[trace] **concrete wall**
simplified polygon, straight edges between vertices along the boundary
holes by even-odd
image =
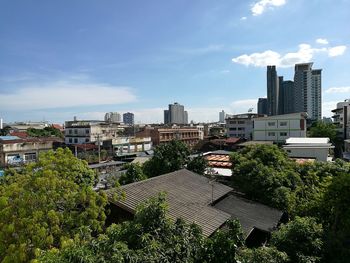
[[[329,149],[327,148],[293,148],[289,147],[284,150],[286,150],[289,157],[302,158],[314,158],[318,161],[327,161],[327,158],[329,153]]]

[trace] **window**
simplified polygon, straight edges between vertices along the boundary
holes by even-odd
[[[235,127],[233,128],[229,128],[230,131],[236,131],[238,129]]]
[[[25,153],[24,158],[26,162],[35,161],[36,159],[36,153]]]
[[[232,121],[228,122],[231,124],[236,124],[236,121]]]
[[[69,138],[69,143],[72,143],[72,138]]]
[[[89,142],[89,138],[86,138],[85,141],[87,144]]]
[[[74,129],[74,134],[78,134],[78,130],[76,129]]]
[[[281,122],[280,121],[280,126],[287,126],[287,122],[285,121]]]
[[[275,136],[275,132],[268,132],[268,136]]]
[[[275,126],[275,122],[268,122],[268,126]]]
[[[78,139],[76,138],[74,138],[74,143],[78,143]]]
[[[238,124],[245,124],[245,121],[238,121]]]
[[[280,136],[287,136],[287,132],[280,132]]]
[[[90,130],[89,132],[89,129],[86,129],[85,132],[87,134],[89,134]]]
[[[72,129],[67,130],[69,131],[69,134],[72,134]]]
[[[244,131],[246,129],[243,127],[239,127],[238,130]]]

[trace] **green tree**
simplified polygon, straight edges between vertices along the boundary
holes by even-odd
[[[0,136],[7,136],[9,133],[11,129],[11,127],[7,126],[2,129],[0,129]]]
[[[336,126],[334,124],[330,123],[326,123],[322,121],[316,121],[310,128],[309,133],[309,137],[329,137],[332,142],[336,142],[335,141],[337,134]]]
[[[290,258],[291,262],[300,263],[316,262],[320,262],[322,257],[323,241],[322,239],[323,235],[323,229],[322,225],[317,223],[316,219],[311,217],[296,217],[294,220],[288,223],[281,226],[279,230],[273,233],[272,236],[271,242],[277,249],[286,253]]]
[[[94,173],[88,170],[86,163],[74,158],[70,152],[60,149],[56,152],[50,151],[41,155],[38,163],[29,165],[20,173],[13,172],[5,178],[0,187],[0,257],[3,262],[26,262],[35,257],[36,250],[58,247],[65,240],[72,238],[84,229],[88,228],[95,233],[101,232],[105,219],[104,207],[108,201],[104,193],[97,194],[92,188]]]
[[[50,127],[46,127],[42,129],[38,129],[32,128],[27,129],[27,132],[29,136],[34,137],[56,137],[63,138],[64,136],[62,132],[58,129],[55,128],[51,126]]]
[[[238,187],[242,191],[247,194],[248,197],[278,208],[290,211],[295,207],[295,190],[302,182],[299,175],[295,170],[295,163],[289,159],[285,152],[274,145],[261,145],[257,146],[244,148],[241,152],[232,154],[231,159],[233,166],[233,174],[232,179],[234,187]]]
[[[151,159],[144,163],[143,168],[145,174],[149,177],[154,177],[159,175],[164,174],[178,170],[184,167],[188,163],[189,159],[190,151],[186,144],[177,140],[173,140],[168,143],[159,145],[154,151],[154,155]]]
[[[238,256],[239,262],[244,263],[285,263],[289,262],[289,259],[287,254],[278,250],[274,247],[261,247],[257,248],[249,249],[251,248],[245,248],[239,251],[239,255]]]
[[[125,167],[127,171],[120,176],[119,181],[120,185],[123,185],[135,182],[141,181],[147,179],[147,178],[144,174],[141,165],[136,163],[137,164],[129,163],[131,164],[126,164]]]
[[[187,169],[194,172],[198,174],[204,175],[205,172],[208,166],[208,161],[202,156],[197,156],[189,161],[187,165]]]
[[[327,260],[334,262],[346,262],[350,257],[350,210],[349,206],[350,200],[350,173],[343,173],[338,176],[333,178],[332,182],[327,189],[323,199],[321,207],[322,213],[322,220],[326,230],[326,242]]]

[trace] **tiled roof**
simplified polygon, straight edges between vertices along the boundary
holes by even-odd
[[[209,182],[208,178],[184,169],[178,171],[155,177],[142,181],[122,186],[122,190],[125,192],[126,196],[125,200],[113,202],[118,206],[132,213],[134,213],[138,205],[161,192],[167,192],[166,198],[169,206],[168,214],[171,219],[182,218],[188,223],[196,223],[201,227],[205,236],[209,236],[222,226],[231,215],[212,206],[211,203],[223,197],[233,189],[217,182]],[[112,189],[105,191],[109,196],[113,196],[114,191],[119,191],[116,189]]]
[[[276,228],[284,212],[278,210],[256,202],[254,202],[239,196],[231,194],[222,200],[216,203],[214,207],[232,215],[232,217],[238,219],[240,222],[244,231],[247,235],[255,228],[265,231],[270,232]]]

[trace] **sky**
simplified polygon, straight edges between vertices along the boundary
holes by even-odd
[[[230,114],[244,113],[250,108],[257,110],[257,98],[266,96],[266,65],[276,64],[278,73],[286,79],[293,79],[295,63],[314,62],[314,69],[322,68],[322,100],[324,116],[331,116],[330,110],[335,108],[336,103],[350,98],[350,0],[166,0],[128,1],[114,0],[0,0],[0,116],[5,122],[20,121],[47,121],[61,123],[76,116],[80,119],[102,119],[106,112],[133,112],[137,123],[163,123],[163,111],[169,103],[178,102],[184,105],[189,115],[189,119],[198,122],[219,120],[219,111],[224,110]]]

